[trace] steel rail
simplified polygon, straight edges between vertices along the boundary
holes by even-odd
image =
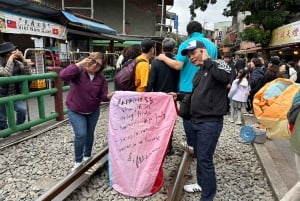
[[[15,135],[7,137],[6,143],[4,139],[4,141],[0,143],[0,151],[7,148],[11,146],[13,146],[21,142],[28,140],[44,133],[54,129],[69,121],[69,119],[67,118],[57,123],[51,124],[53,125],[47,126],[47,125],[52,122],[45,123],[38,126],[43,128],[38,128],[35,130],[26,131],[18,133]],[[26,137],[21,137],[24,136]]]
[[[193,160],[193,156],[194,156],[191,150],[188,150],[188,148],[184,148],[184,151],[181,162],[180,162],[176,176],[173,183],[168,187],[167,197],[167,201],[180,201],[181,199],[182,194],[183,190],[183,186],[185,181],[185,176],[189,167],[190,167],[191,161]]]
[[[69,118],[66,116],[64,120],[57,122],[56,120],[54,124],[53,121],[51,121],[41,124],[38,126],[34,127],[34,129],[27,131],[19,132],[14,135],[10,136],[7,137],[7,138],[0,141],[0,151],[7,148],[11,146],[13,146],[19,143],[30,139],[42,134],[46,132],[57,128],[65,123],[69,121]],[[109,102],[101,102],[101,106],[104,108],[106,108],[109,106]],[[49,124],[53,124],[51,125],[49,127]]]
[[[108,146],[107,146],[103,149],[96,155],[79,167],[69,174],[63,179],[37,199],[36,201],[60,201],[65,199],[66,198],[74,191],[84,182],[92,176],[95,172],[106,164],[108,160]]]

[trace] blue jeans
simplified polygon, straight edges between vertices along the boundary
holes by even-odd
[[[191,120],[188,120],[183,118],[183,127],[186,135],[187,143],[190,146],[194,147],[196,142],[196,133],[193,129],[192,127],[192,123]]]
[[[19,100],[20,101],[16,101],[13,103],[14,109],[16,112],[16,125],[17,125],[21,124],[25,122],[26,118],[27,107],[25,101]],[[0,107],[0,130],[2,130],[8,128],[7,119],[7,115],[6,111],[5,104],[1,104]]]
[[[74,139],[75,161],[79,163],[82,162],[83,157],[90,157],[91,155],[93,145],[94,141],[94,132],[98,119],[100,115],[100,109],[96,110],[98,111],[88,114],[83,114],[74,112],[70,110],[68,110],[68,114],[69,120],[73,128],[74,134],[75,134]]]
[[[196,149],[197,167],[197,180],[198,184],[202,187],[201,197],[200,201],[213,201],[216,194],[217,187],[216,180],[215,170],[213,161],[213,157],[216,147],[219,138],[223,127],[223,120],[219,121],[211,122],[191,123],[193,128],[197,134],[197,143],[195,149]]]

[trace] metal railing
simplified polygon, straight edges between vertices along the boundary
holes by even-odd
[[[53,67],[51,72],[42,74],[26,75],[6,77],[0,77],[0,85],[12,83],[19,83],[21,86],[21,93],[17,95],[10,96],[4,97],[0,97],[0,104],[5,104],[6,112],[7,114],[8,128],[0,131],[0,137],[6,137],[14,133],[28,129],[32,127],[46,122],[55,119],[58,121],[62,121],[67,111],[63,109],[63,91],[68,91],[70,86],[64,86],[62,81],[58,75],[61,68],[59,67]],[[37,98],[37,105],[39,114],[39,118],[34,120],[25,122],[22,124],[16,125],[16,121],[14,107],[14,101],[22,100],[26,101],[33,98]],[[54,84],[53,85],[54,87],[50,89],[44,89],[37,91],[30,92],[29,87],[29,81],[40,80],[42,79],[49,79],[53,80]],[[46,115],[45,110],[45,95],[53,95],[54,99],[55,107],[55,112],[50,114]]]

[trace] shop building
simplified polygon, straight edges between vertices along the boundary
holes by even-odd
[[[300,21],[296,21],[296,22],[291,23],[277,28],[273,30],[272,34],[272,38],[269,47],[270,55],[276,55],[288,61],[292,60],[296,61],[300,59]]]
[[[54,54],[59,56],[60,65],[67,65],[72,59],[72,54],[79,52],[87,52],[94,51],[93,46],[93,39],[107,39],[111,41],[122,41],[124,40],[117,36],[117,31],[102,22],[83,16],[77,16],[72,13],[47,6],[43,4],[27,1],[14,0],[8,1],[0,0],[0,18],[1,22],[0,35],[0,42],[6,41],[10,41],[17,45],[20,50],[24,51],[28,48],[48,49]],[[110,46],[108,49],[112,49]]]

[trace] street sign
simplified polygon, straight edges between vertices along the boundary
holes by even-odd
[[[222,41],[222,31],[219,31],[218,36],[218,40],[219,42]]]
[[[178,15],[175,15],[174,20],[174,29],[178,30]]]

